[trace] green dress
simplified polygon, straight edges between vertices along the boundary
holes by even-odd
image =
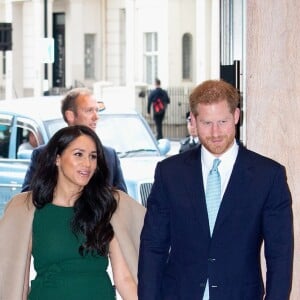
[[[71,232],[70,222],[74,213],[72,207],[62,207],[51,204],[47,204],[43,209],[36,209],[34,216],[32,234],[32,255],[34,259],[34,266],[37,274],[35,279],[31,281],[31,289],[28,300],[84,300],[111,300],[115,299],[113,286],[106,270],[108,266],[108,258],[104,256],[89,254],[85,256],[81,256],[78,251],[79,246],[82,242],[83,236],[78,237]]]

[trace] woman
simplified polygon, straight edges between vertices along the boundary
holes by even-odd
[[[139,234],[145,212],[143,207],[122,192],[111,188],[107,185],[108,172],[101,143],[94,131],[85,126],[70,126],[60,130],[52,137],[44,151],[31,187],[31,192],[19,194],[11,200],[0,223],[0,299],[20,300],[51,299],[75,300],[80,299],[96,299],[115,300],[114,289],[106,270],[110,258],[115,286],[123,299],[137,299],[136,283],[136,269]],[[34,260],[34,264],[37,275],[31,283],[31,288],[28,294],[30,263],[31,255]]]

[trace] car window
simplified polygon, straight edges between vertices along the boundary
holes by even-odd
[[[17,158],[26,158],[30,157],[33,149],[38,146],[45,143],[40,127],[36,121],[30,118],[17,116],[16,119],[16,139],[15,154]]]
[[[25,127],[18,127],[17,130],[17,141],[16,154],[18,159],[27,158],[31,157],[31,153],[33,149],[39,146],[39,139],[37,134],[36,131],[33,131]]]
[[[51,137],[60,129],[67,126],[67,125],[62,118],[60,119],[56,119],[44,122],[45,130],[47,131],[47,135],[50,137]]]
[[[138,115],[131,114],[117,115],[101,114],[98,123],[97,128],[97,132],[101,140],[104,145],[112,147],[116,150],[119,155],[128,156],[148,156],[159,155],[159,151],[156,144],[148,130]]]
[[[0,158],[8,158],[9,154],[9,148],[10,136],[12,120],[12,116],[5,115],[1,115],[0,113]]]

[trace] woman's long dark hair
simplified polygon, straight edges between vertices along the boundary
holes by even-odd
[[[79,251],[81,255],[90,252],[104,255],[108,255],[109,243],[114,235],[113,229],[110,223],[111,218],[117,207],[117,202],[114,196],[114,191],[108,184],[108,168],[105,159],[102,145],[98,137],[94,131],[86,126],[78,125],[64,128],[55,133],[41,153],[38,158],[38,167],[31,182],[31,186],[33,203],[37,209],[39,209],[52,202],[55,188],[57,184],[58,176],[58,170],[56,164],[57,156],[62,154],[64,150],[68,147],[70,143],[80,136],[85,135],[90,137],[94,142],[96,146],[97,156],[97,167],[94,174],[79,196],[74,205],[74,215],[71,226],[74,233],[78,234],[81,233],[86,237],[85,242],[80,246]]]

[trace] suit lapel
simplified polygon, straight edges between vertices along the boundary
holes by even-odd
[[[247,193],[247,187],[252,179],[251,179],[253,175],[251,171],[251,162],[247,158],[247,151],[244,147],[240,146],[238,155],[235,163],[226,189],[220,206],[214,229],[214,234],[219,229],[224,221],[229,217],[233,209],[244,193]]]
[[[205,195],[203,183],[202,167],[201,160],[201,147],[197,147],[196,149],[189,151],[190,155],[186,158],[185,162],[188,176],[184,176],[183,180],[187,191],[189,201],[191,201],[191,204],[193,216],[195,218],[200,222],[200,226],[206,231],[208,235],[210,234],[207,210],[206,205]]]

